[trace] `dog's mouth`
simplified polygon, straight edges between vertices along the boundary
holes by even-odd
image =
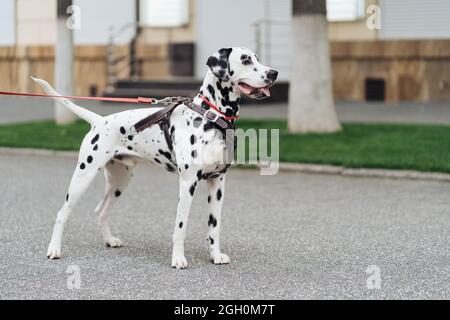
[[[270,87],[273,83],[263,87],[254,87],[244,82],[239,82],[238,85],[242,93],[248,96],[253,97],[259,99],[270,97]]]

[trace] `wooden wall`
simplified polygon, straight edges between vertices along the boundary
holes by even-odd
[[[389,41],[331,42],[331,50],[335,100],[344,100],[365,101],[365,78],[377,78],[384,79],[386,84],[386,101],[390,102],[405,101],[450,101],[450,40],[425,40],[421,41]]]
[[[37,46],[35,47],[0,47],[0,90],[7,91],[40,92],[39,89],[30,78],[31,75],[45,79],[51,83],[54,81],[54,50],[53,46]],[[92,87],[96,86],[99,96],[103,93],[107,85],[106,46],[78,46],[75,50],[75,62],[74,66],[75,82],[75,93],[79,95],[89,95]],[[168,50],[166,46],[156,45],[147,45],[137,48],[137,57],[141,67],[142,76],[145,78],[158,78],[167,77],[169,70]],[[128,49],[126,46],[115,48],[117,55],[125,55]]]
[[[386,81],[386,98],[387,102],[408,101],[450,101],[450,40],[424,40],[422,41],[369,41],[347,42],[331,42],[331,50],[334,94],[336,100],[342,100],[365,101],[365,78],[380,78]],[[38,89],[30,79],[31,75],[43,78],[53,83],[54,74],[54,50],[52,46],[46,47],[0,47],[0,90],[9,90],[29,92],[38,92]],[[75,57],[76,94],[83,95],[89,95],[92,86],[96,86],[98,94],[102,94],[106,87],[106,46],[80,46],[76,48]],[[137,52],[143,78],[166,78],[169,74],[169,55],[167,45],[146,45],[138,47]],[[128,51],[126,47],[119,48],[118,52],[124,53]]]

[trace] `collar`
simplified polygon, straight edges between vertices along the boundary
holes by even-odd
[[[200,96],[204,103],[206,103],[209,107],[213,109],[217,112],[222,115],[222,118],[229,121],[231,120],[235,120],[239,118],[238,116],[228,116],[223,112],[215,105],[207,99],[207,98],[200,94]]]

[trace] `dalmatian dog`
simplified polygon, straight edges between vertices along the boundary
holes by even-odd
[[[172,267],[179,269],[186,268],[188,264],[184,252],[184,244],[190,208],[195,190],[200,180],[205,179],[209,192],[207,199],[209,206],[208,233],[207,237],[210,249],[210,258],[214,264],[229,264],[230,258],[220,250],[220,235],[222,206],[224,198],[225,172],[227,165],[224,161],[225,144],[224,136],[213,123],[195,111],[183,104],[174,109],[170,116],[170,135],[172,146],[166,141],[161,125],[155,124],[137,134],[133,129],[133,124],[162,108],[147,108],[124,111],[103,117],[81,107],[66,99],[57,99],[78,116],[91,124],[91,128],[84,138],[80,147],[78,160],[66,195],[64,204],[58,213],[47,253],[48,259],[59,259],[61,255],[61,245],[63,232],[67,219],[80,199],[99,171],[104,170],[106,181],[104,197],[95,209],[98,214],[98,223],[106,246],[114,248],[122,247],[122,241],[112,233],[107,219],[112,206],[123,194],[132,176],[133,168],[140,162],[150,162],[168,171],[179,175],[179,199],[173,236]],[[270,96],[269,87],[275,82],[278,72],[260,63],[257,56],[247,48],[222,48],[207,60],[208,70],[199,92],[192,102],[210,110],[220,117],[238,117],[242,94],[258,99]],[[59,95],[47,82],[41,79],[33,78],[50,95]],[[211,104],[217,108],[209,108]]]

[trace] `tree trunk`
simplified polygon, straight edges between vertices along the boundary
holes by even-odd
[[[72,95],[74,86],[73,69],[73,32],[67,25],[67,8],[71,5],[72,1],[70,0],[57,0],[57,35],[55,53],[55,83],[56,91],[63,95]],[[77,118],[73,113],[59,102],[55,100],[55,120],[57,124],[66,124],[74,122]]]
[[[291,132],[301,133],[316,132],[333,132],[342,130],[336,115],[332,91],[332,78],[327,29],[326,10],[326,0],[293,0],[293,33],[294,37],[292,49],[292,71],[289,94],[288,127]]]

